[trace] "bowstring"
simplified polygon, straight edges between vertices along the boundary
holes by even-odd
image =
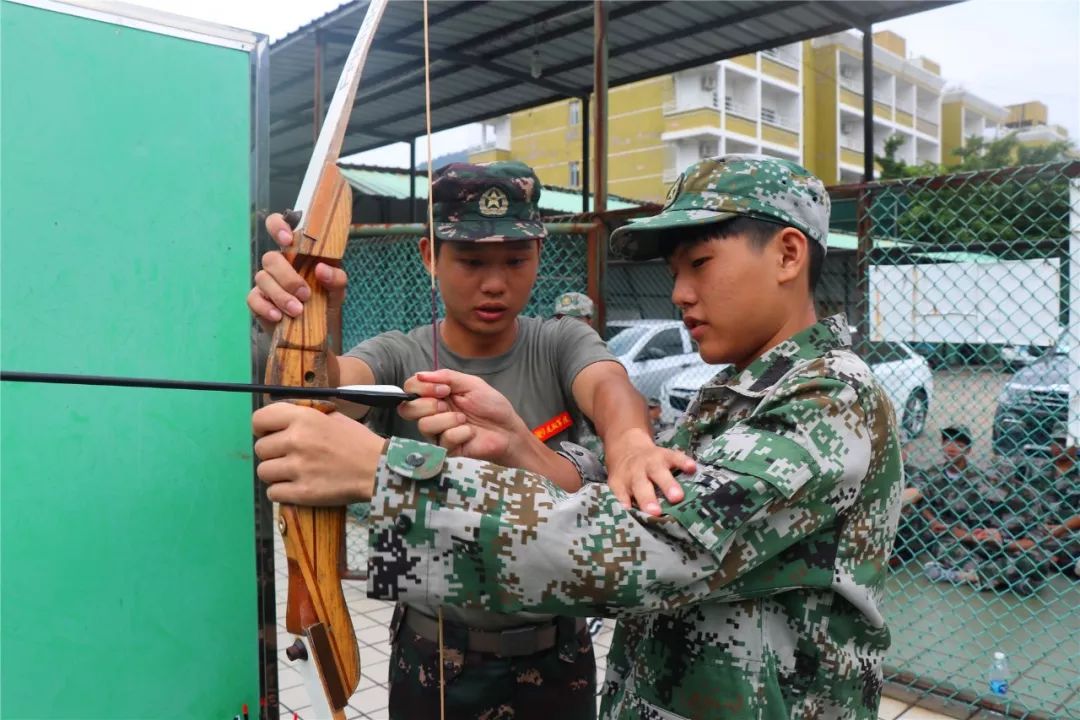
[[[425,100],[428,189],[427,196],[427,210],[428,220],[431,310],[433,353],[433,370],[439,370],[438,347],[436,289],[435,246],[436,241],[434,229],[433,208],[433,192],[432,122],[431,105],[430,57],[428,0],[423,0],[424,55],[425,87]]]
[[[432,328],[433,370],[439,369],[436,288],[435,242],[433,203],[433,169],[430,66],[430,52],[428,0],[423,0],[423,29],[425,88],[425,102],[428,188],[427,197],[428,233],[429,237],[430,297]],[[443,625],[443,608],[439,605],[438,612],[439,687],[440,715],[441,720],[445,720],[445,653]]]

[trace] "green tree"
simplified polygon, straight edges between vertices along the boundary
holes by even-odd
[[[905,161],[895,156],[905,141],[905,136],[898,134],[893,134],[885,140],[882,156],[875,154],[875,161],[881,169],[879,179],[886,180],[935,175],[943,172],[942,166],[931,162],[926,162],[916,165],[910,165]]]
[[[1076,152],[1071,141],[1066,139],[1053,142],[1043,146],[1019,146],[1017,151],[1018,155],[1017,165],[1040,164],[1050,162],[1058,162],[1076,158]]]
[[[916,165],[910,165],[896,156],[905,139],[903,135],[895,134],[886,139],[882,154],[874,157],[881,170],[880,179],[885,180],[937,175],[952,172],[962,172],[986,170],[1013,166],[1065,161],[1075,157],[1075,150],[1070,140],[1060,140],[1040,146],[1025,146],[1020,143],[1015,131],[1001,137],[989,140],[977,135],[969,136],[963,147],[953,152],[961,161],[950,165],[941,165],[929,162]]]
[[[919,184],[887,186],[874,194],[872,215],[876,231],[884,236],[923,243],[1009,243],[1064,238],[1067,234],[1069,209],[1067,181],[1062,177],[1037,177],[1025,179],[1006,179],[1000,182],[973,181],[933,188]],[[885,141],[883,153],[875,157],[881,170],[881,180],[893,180],[1061,161],[1072,158],[1073,147],[1069,141],[1062,141],[1040,146],[1024,146],[1011,134],[989,141],[974,135],[957,154],[961,161],[948,167],[930,163],[910,165],[896,156],[904,141],[902,136],[894,135]],[[1003,253],[1017,258],[1030,256],[1018,245],[1015,253]]]

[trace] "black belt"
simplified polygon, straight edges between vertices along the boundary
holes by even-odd
[[[467,650],[498,655],[502,657],[518,657],[531,655],[555,647],[557,640],[557,625],[553,622],[494,631],[467,628]],[[411,608],[406,608],[403,620],[404,625],[428,641],[437,643],[439,639],[439,620],[427,616]],[[585,629],[585,619],[577,618],[574,624],[575,633]]]

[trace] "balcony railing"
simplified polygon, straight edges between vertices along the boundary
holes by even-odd
[[[724,108],[726,112],[735,115],[751,120],[755,120],[757,114],[754,109],[750,104],[738,102],[730,97],[725,97]]]
[[[760,113],[761,120],[766,123],[785,129],[796,132],[799,130],[799,124],[797,118],[787,115],[780,114],[771,108],[763,107]]]
[[[873,94],[873,97],[875,101],[883,103],[887,105],[892,105],[893,101],[893,96],[885,90],[879,90],[875,87]]]
[[[864,151],[864,141],[861,135],[849,135],[841,134],[840,139],[840,143],[841,147],[850,150],[861,153]]]
[[[798,51],[793,51],[786,49],[771,48],[762,51],[762,55],[781,63],[797,69],[799,66],[799,58]]]
[[[666,101],[663,105],[663,114],[668,115],[702,109],[719,109],[719,98],[715,90],[711,96],[699,96],[689,99],[677,101],[673,100]]]
[[[861,77],[846,77],[840,74],[839,81],[841,86],[856,93],[861,94],[863,91],[863,82]]]
[[[933,120],[927,118],[920,113],[916,118],[916,128],[920,131],[926,134],[936,136],[938,132],[938,124]]]

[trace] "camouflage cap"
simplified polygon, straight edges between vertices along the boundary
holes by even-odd
[[[972,445],[972,431],[966,426],[967,425],[953,425],[945,427],[941,430],[941,442],[960,441],[968,445]]]
[[[463,163],[452,163],[440,169],[433,183],[434,221],[434,234],[439,240],[452,241],[493,242],[534,239],[547,237],[537,205],[541,191],[541,185],[534,171],[527,165],[518,161],[501,161],[481,164]]]
[[[578,292],[567,292],[558,297],[555,304],[555,316],[582,317],[592,317],[594,309],[594,305],[591,299],[585,294]]]
[[[657,215],[633,220],[613,232],[610,241],[612,252],[629,260],[645,260],[663,255],[662,239],[666,237],[678,238],[670,231],[725,221],[741,215],[784,224],[800,230],[810,239],[826,246],[828,234],[830,200],[822,181],[794,162],[764,155],[730,154],[719,157],[704,159],[686,169],[670,188],[664,208]]]

